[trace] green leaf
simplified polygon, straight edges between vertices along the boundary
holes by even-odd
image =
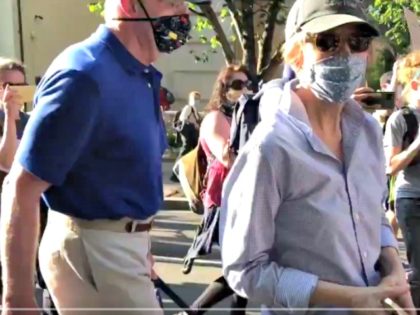
[[[198,6],[195,4],[189,2],[188,4],[188,8],[193,10],[197,10]]]
[[[216,36],[213,36],[210,40],[210,44],[212,49],[215,49],[221,47],[221,43],[219,41]]]
[[[99,1],[88,4],[88,8],[90,12],[94,14],[98,14],[103,15],[104,5],[104,0],[99,0]]]
[[[223,7],[221,10],[219,15],[222,22],[228,17],[229,17],[230,13],[227,7]]]
[[[205,44],[208,42],[208,38],[206,36],[202,35],[200,35],[199,39],[200,43]]]
[[[398,53],[402,53],[406,51],[410,44],[409,32],[404,13],[404,8],[408,8],[411,9],[418,14],[419,12],[413,7],[420,6],[419,0],[412,1],[410,0],[375,0],[369,9],[370,15],[380,24],[385,26],[387,30],[386,31],[385,36],[394,47]]]

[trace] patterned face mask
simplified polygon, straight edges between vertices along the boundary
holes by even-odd
[[[349,100],[354,92],[364,81],[367,64],[367,58],[356,54],[348,56],[333,56],[322,60],[303,71],[302,81],[307,83],[314,94],[321,100],[327,101],[331,103],[341,104]]]
[[[151,18],[148,13],[142,2],[138,1],[145,13],[147,18],[117,18],[114,20],[124,21],[143,22],[145,21],[150,23],[152,27],[156,44],[160,52],[165,53],[170,53],[186,44],[190,38],[189,34],[191,30],[191,22],[188,14]]]

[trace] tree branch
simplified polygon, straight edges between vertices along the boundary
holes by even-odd
[[[189,8],[189,12],[190,11],[196,15],[201,17],[205,17],[205,15],[201,12],[198,11],[191,8]]]
[[[225,58],[228,63],[234,62],[235,58],[235,54],[223,29],[215,12],[211,6],[211,4],[199,4],[200,9],[205,16],[211,23],[216,34],[216,36],[222,47]]]
[[[237,24],[238,28],[238,29],[242,29],[242,19],[240,11],[239,11],[234,3],[235,0],[225,0],[227,6],[231,14],[235,24]]]
[[[235,0],[225,0],[227,6],[229,10],[232,20],[235,31],[238,39],[242,48],[243,51],[244,49],[244,44],[241,31],[243,27],[242,22],[242,16],[240,12],[237,8],[235,4],[234,5]]]
[[[265,69],[269,65],[271,56],[270,57],[272,50],[273,40],[275,29],[277,22],[277,17],[281,7],[281,0],[276,0],[271,3],[269,10],[269,14],[265,24],[265,28],[259,49],[258,71],[261,75],[263,69]]]

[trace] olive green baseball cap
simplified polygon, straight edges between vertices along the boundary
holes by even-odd
[[[290,11],[287,19],[285,31],[286,35],[286,40],[289,39],[296,34],[302,31],[315,34],[323,32],[337,27],[343,25],[351,23],[360,23],[366,25],[368,31],[372,33],[372,36],[379,36],[380,34],[376,28],[369,20],[363,7],[363,0],[296,0]]]

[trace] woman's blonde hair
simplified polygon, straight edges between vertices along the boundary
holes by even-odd
[[[286,41],[283,45],[282,49],[283,55],[283,60],[285,64],[288,64],[294,68],[294,70],[298,70],[302,68],[303,64],[303,47],[305,40],[306,34],[302,32],[296,34]]]
[[[419,76],[420,72],[420,50],[418,50],[411,53],[410,53],[402,59],[399,65],[398,74],[398,81],[404,85],[408,84],[417,77]]]
[[[404,88],[402,94],[404,98],[408,101],[410,101],[410,92],[411,88],[410,83],[416,79],[420,79],[420,50],[417,50],[411,53],[410,53],[403,58],[400,63],[398,67],[397,78],[398,76],[398,82],[402,84]]]

